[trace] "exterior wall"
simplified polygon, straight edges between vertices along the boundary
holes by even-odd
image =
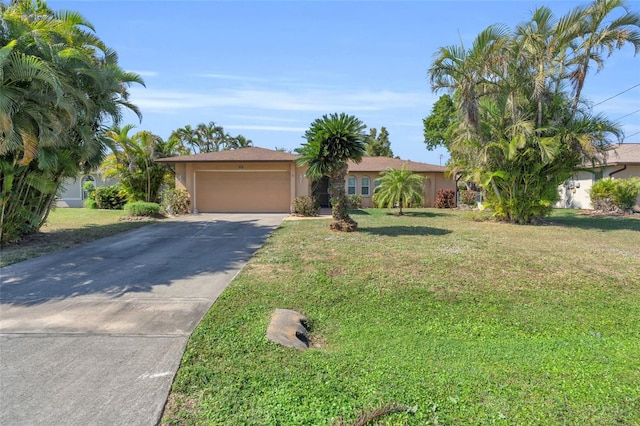
[[[589,193],[592,186],[595,181],[596,174],[590,172],[582,171],[574,174],[575,175],[557,188],[561,197],[555,207],[560,208],[583,209],[592,209]]]
[[[223,173],[227,176],[231,173],[237,173],[243,175],[243,179],[249,174],[258,177],[262,174],[286,172],[289,176],[289,185],[286,189],[278,188],[261,188],[264,190],[257,190],[249,195],[242,195],[246,197],[251,197],[253,203],[257,206],[270,204],[274,196],[283,197],[282,193],[275,194],[270,190],[279,191],[286,191],[289,202],[288,210],[290,211],[293,200],[297,195],[308,195],[310,191],[310,185],[304,174],[304,168],[297,167],[293,162],[204,162],[200,163],[179,163],[175,164],[176,176],[176,186],[187,190],[191,197],[191,207],[193,211],[198,211],[198,197],[202,197],[202,191],[208,191],[206,187],[197,187],[198,175],[205,173]],[[225,194],[223,189],[217,188],[217,196],[221,195],[229,199],[233,199],[239,195],[232,192]],[[239,201],[240,205],[246,205]]]
[[[424,184],[424,207],[432,207],[434,206],[437,193],[440,189],[447,189],[456,190],[455,180],[446,178],[443,173],[435,173],[417,173],[426,177]],[[345,190],[348,190],[347,185],[349,176],[356,177],[356,194],[362,195],[362,207],[367,208],[374,207],[372,197],[375,187],[375,181],[381,174],[374,172],[354,172],[348,174],[345,183]],[[365,176],[370,178],[370,194],[367,196],[361,194],[361,187],[362,177],[366,177]]]
[[[593,172],[578,172],[570,179],[558,188],[560,196],[560,201],[556,204],[556,208],[592,209],[592,207],[589,193],[592,186],[598,178],[605,178],[609,177],[611,173],[615,173],[610,177],[617,179],[636,177],[640,177],[640,165],[629,165],[626,169],[618,172],[624,166],[608,166],[598,169]]]
[[[65,179],[62,184],[58,192],[58,198],[56,202],[56,207],[67,208],[67,207],[74,208],[80,208],[84,207],[84,199],[82,187],[83,178],[89,176],[94,179],[94,184],[96,187],[113,185],[117,182],[112,179],[103,180],[101,176],[97,173],[88,173],[90,174],[80,176],[74,179]]]

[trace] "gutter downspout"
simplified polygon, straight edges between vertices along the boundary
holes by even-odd
[[[627,169],[627,165],[625,164],[621,169],[610,172],[608,175],[611,179],[613,176],[613,175],[623,171]]]

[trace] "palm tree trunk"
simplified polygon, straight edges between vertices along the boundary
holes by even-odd
[[[331,174],[329,178],[331,187],[331,198],[333,219],[337,222],[342,221],[350,221],[351,219],[348,214],[348,204],[345,192],[345,183],[344,183],[347,172],[347,164],[345,163]]]

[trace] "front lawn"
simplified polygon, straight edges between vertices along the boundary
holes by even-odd
[[[51,212],[45,224],[37,234],[31,235],[16,243],[12,243],[4,247],[0,247],[0,267],[43,255],[52,252],[75,246],[149,224],[153,219],[137,221],[124,220],[128,214],[122,210],[102,210],[82,208],[57,208]]]
[[[327,220],[285,221],[219,299],[191,336],[164,414],[163,424],[327,425],[354,422],[360,414],[393,403],[404,404],[413,410],[382,417],[374,424],[409,425],[440,424],[560,424],[589,425],[640,424],[640,218],[588,217],[565,211],[556,212],[549,226],[521,226],[469,220],[465,212],[419,209],[404,217],[389,215],[387,210],[364,210],[353,216],[359,223],[359,232],[348,234],[329,232]],[[281,347],[266,340],[265,332],[274,308],[296,309],[310,319],[313,347],[305,352]]]

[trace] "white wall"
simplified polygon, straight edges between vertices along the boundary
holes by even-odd
[[[58,199],[56,203],[56,207],[66,207],[79,208],[84,207],[83,202],[83,196],[82,185],[83,177],[88,176],[93,177],[95,186],[106,186],[115,184],[117,182],[112,179],[103,180],[101,176],[97,173],[92,173],[85,175],[81,175],[74,179],[65,179],[62,184],[58,192]]]

